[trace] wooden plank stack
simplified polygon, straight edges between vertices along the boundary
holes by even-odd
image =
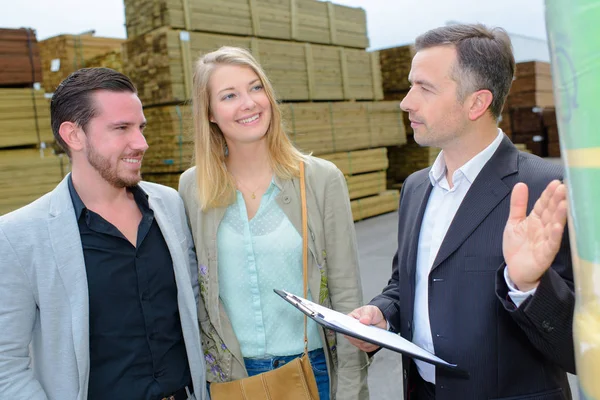
[[[48,101],[45,99],[43,90],[36,90],[32,88],[0,88],[0,148],[14,147],[19,146],[36,146],[43,142],[50,143],[54,140],[50,124],[50,113]]]
[[[352,8],[331,3],[310,0],[221,0],[217,3],[209,0],[125,0],[126,25],[128,38],[140,36],[158,28],[166,26],[176,29],[198,32],[207,32],[304,42],[336,45],[348,47],[367,48],[369,44],[367,36],[365,11],[360,8]]]
[[[386,170],[388,166],[387,149],[383,147],[372,149],[319,155],[320,157],[333,162],[345,175],[351,201],[351,205],[354,221],[397,210],[399,197],[399,190],[386,190]]]
[[[517,64],[515,76],[507,101],[509,108],[542,107],[554,107],[554,100],[552,88],[552,81],[550,64],[546,62],[534,61],[529,62],[522,62]]]
[[[6,29],[0,28],[0,87],[31,87],[34,83],[42,81],[41,67],[39,49],[36,37],[35,31],[28,28],[12,29]]]
[[[542,119],[544,127],[546,130],[548,150],[548,157],[561,157],[561,154],[559,142],[559,134],[558,130],[557,121],[556,111],[554,107],[545,108],[542,112]]]
[[[106,53],[96,56],[92,58],[86,63],[86,67],[101,67],[110,68],[119,72],[124,73],[124,64],[121,49],[119,49],[110,51]]]
[[[511,138],[514,143],[523,143],[532,153],[542,157],[547,157],[547,135],[544,129],[542,118],[542,108],[536,107],[521,107],[510,109],[512,128],[512,133]]]
[[[345,175],[349,191],[350,199],[357,199],[378,194],[386,190],[386,176],[385,171],[388,165],[386,147],[372,149],[346,152],[342,152],[320,155],[321,158],[328,160],[334,163]]]
[[[34,149],[14,149],[10,150],[2,149],[0,159],[0,190],[3,194],[0,198],[0,215],[8,213],[29,203],[53,189],[69,171],[70,165],[66,156],[55,156],[51,149],[42,150]]]
[[[375,53],[368,53],[364,50],[286,41],[281,41],[197,32],[188,32],[172,30],[168,28],[160,28],[157,30],[127,41],[124,45],[124,56],[128,60],[126,72],[136,84],[142,102],[147,105],[169,104],[189,100],[191,95],[192,61],[202,54],[212,51],[224,45],[236,46],[251,49],[253,54],[258,58],[272,82],[280,100],[291,101],[324,100],[379,100],[383,98],[381,87],[381,77]],[[340,73],[343,69],[347,73]]]
[[[414,45],[406,45],[397,47],[379,50],[383,88],[385,95],[394,97],[394,99],[403,98],[410,88],[410,84],[408,78],[410,72],[412,59],[415,53]]]
[[[440,149],[431,147],[422,147],[415,142],[413,134],[407,137],[407,143],[403,146],[394,146],[388,148],[389,167],[387,173],[388,188],[396,188],[401,187],[401,183],[412,173],[428,167],[432,165],[440,152]]]
[[[40,41],[39,45],[42,62],[43,80],[43,87],[45,91],[50,93],[54,91],[60,82],[65,79],[68,75],[76,70],[87,66],[87,62],[94,57],[119,49],[124,39],[97,37],[92,34],[72,35],[60,35]]]

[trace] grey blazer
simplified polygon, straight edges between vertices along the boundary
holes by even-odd
[[[54,399],[72,399],[83,400],[87,398],[90,363],[89,350],[88,286],[79,231],[68,187],[67,177],[51,192],[21,209],[0,217],[0,398],[29,400]],[[193,242],[186,220],[182,201],[175,190],[159,185],[143,182],[139,186],[149,195],[149,203],[171,253],[178,292],[178,304],[184,338],[197,399],[206,400],[205,368],[197,319],[198,284],[196,259]]]

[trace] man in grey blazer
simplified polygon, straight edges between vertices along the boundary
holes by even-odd
[[[367,305],[351,313],[363,323],[386,327],[468,372],[466,376],[416,360],[403,357],[404,398],[412,400],[499,399],[559,400],[571,398],[566,372],[575,371],[572,326],[574,306],[573,275],[567,235],[563,235],[566,218],[566,192],[560,167],[530,154],[520,152],[498,128],[497,123],[514,75],[515,63],[509,38],[502,29],[489,29],[481,25],[453,25],[429,31],[417,38],[409,79],[413,86],[400,105],[409,114],[416,141],[422,145],[441,147],[442,151],[432,167],[412,174],[404,183],[400,200],[398,226],[398,249],[393,262],[393,271],[387,287]],[[375,351],[377,346],[351,339],[363,351]]]
[[[51,192],[32,203],[0,218],[0,398],[29,400],[96,399],[206,399],[205,369],[197,320],[198,287],[196,257],[182,202],[177,192],[170,188],[141,181],[141,162],[147,147],[143,132],[146,123],[136,89],[126,76],[107,68],[89,68],[74,72],[56,89],[51,102],[52,129],[56,140],[72,161],[72,172]]]

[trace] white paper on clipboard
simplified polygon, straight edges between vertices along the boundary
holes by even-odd
[[[464,374],[465,372],[460,370],[457,365],[449,363],[432,353],[418,346],[395,333],[373,326],[363,324],[354,318],[322,306],[306,299],[292,294],[283,290],[279,290],[275,289],[274,291],[285,300],[297,308],[319,324],[343,334],[357,338],[406,355],[412,357],[431,363],[435,365],[451,369]]]

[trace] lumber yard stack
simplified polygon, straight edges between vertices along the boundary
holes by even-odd
[[[0,216],[22,206],[51,190],[62,178],[67,167],[62,158],[54,154],[51,148],[53,137],[50,125],[50,115],[49,104],[41,87],[42,75],[40,52],[35,31],[29,28],[11,29],[0,29],[0,191],[3,195],[0,201]]]

